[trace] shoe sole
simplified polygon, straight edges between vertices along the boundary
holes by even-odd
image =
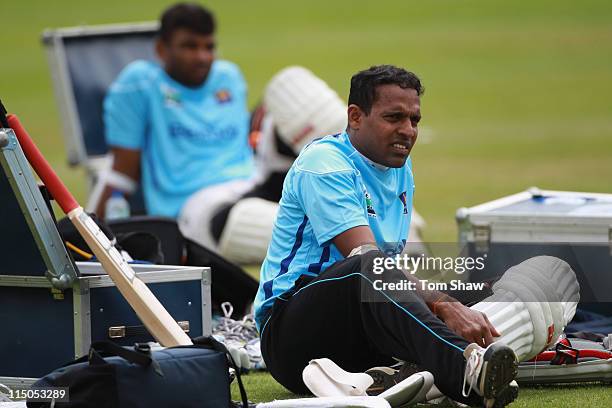
[[[482,370],[480,388],[485,404],[486,408],[500,408],[505,406],[514,400],[518,394],[518,387],[513,387],[509,385],[515,378],[518,372],[518,364],[514,352],[509,347],[502,344],[493,344],[488,348],[483,357],[484,363]]]
[[[519,389],[518,385],[514,386],[509,385],[499,393],[495,399],[489,406],[489,408],[501,408],[505,407],[514,401],[518,396]]]

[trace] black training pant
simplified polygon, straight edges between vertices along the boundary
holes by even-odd
[[[284,386],[295,393],[309,393],[302,380],[302,372],[311,359],[329,358],[345,370],[352,372],[362,372],[372,367],[393,364],[392,357],[415,363],[424,370],[430,371],[434,376],[436,386],[446,395],[454,400],[466,403],[478,403],[478,396],[473,392],[468,400],[461,395],[465,365],[465,360],[462,353],[468,342],[454,333],[430,311],[426,304],[411,290],[402,294],[402,300],[396,304],[388,300],[372,287],[363,271],[371,268],[374,257],[383,255],[377,251],[372,251],[364,255],[351,257],[332,265],[317,277],[300,279],[293,290],[277,299],[266,323],[262,326],[261,343],[263,357],[273,377]],[[379,300],[364,302],[365,298]]]

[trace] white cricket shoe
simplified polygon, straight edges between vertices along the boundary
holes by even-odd
[[[512,402],[518,395],[518,388],[514,380],[517,374],[518,361],[514,352],[511,348],[502,343],[497,342],[483,348],[475,343],[470,344],[464,351],[466,363],[462,393],[465,398],[473,390],[483,397],[483,403],[486,408],[501,408]]]

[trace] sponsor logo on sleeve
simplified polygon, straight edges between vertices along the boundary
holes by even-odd
[[[221,104],[231,102],[232,99],[231,94],[228,90],[224,89],[220,89],[222,90],[218,90],[215,94],[215,97],[218,103]]]

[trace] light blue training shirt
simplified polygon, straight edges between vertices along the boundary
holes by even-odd
[[[293,287],[297,279],[302,275],[317,276],[332,264],[344,258],[332,241],[338,234],[357,226],[370,226],[378,245],[388,247],[388,243],[397,243],[399,252],[406,243],[410,224],[414,186],[410,157],[402,168],[386,168],[374,163],[362,155],[354,148],[346,132],[341,134],[327,136],[311,143],[300,154],[286,176],[279,208],[266,258],[261,268],[260,283],[255,302],[255,319],[260,332],[270,309],[278,297]]]
[[[141,150],[141,181],[148,214],[176,217],[188,197],[202,188],[234,179],[247,178],[253,174],[253,154],[248,142],[249,116],[246,99],[247,87],[238,66],[227,61],[215,60],[206,80],[200,87],[190,88],[172,79],[158,63],[138,60],[128,65],[111,86],[104,102],[104,117],[106,141],[109,146]]]

